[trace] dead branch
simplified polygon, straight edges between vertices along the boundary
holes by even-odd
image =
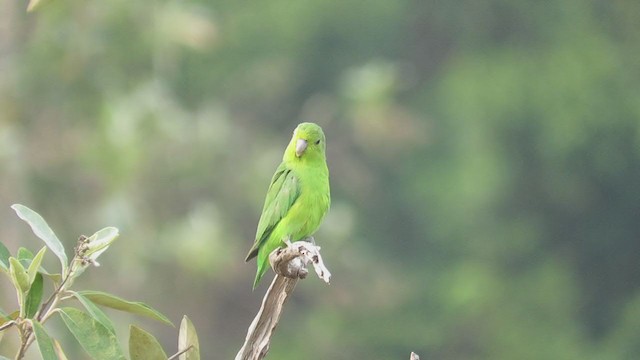
[[[319,252],[320,248],[312,243],[304,241],[297,241],[284,248],[280,248],[272,252],[269,257],[270,264],[277,274],[266,293],[259,311],[249,327],[245,342],[234,360],[259,360],[264,358],[269,350],[270,340],[282,314],[283,307],[296,286],[298,279],[304,279],[308,273],[306,266],[311,261],[316,272],[320,278],[329,283],[331,275],[325,266]]]

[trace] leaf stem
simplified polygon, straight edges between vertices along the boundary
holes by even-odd
[[[2,331],[14,325],[16,325],[16,321],[14,320],[12,320],[6,323],[1,326],[0,327],[0,331]]]
[[[168,360],[172,360],[175,359],[181,355],[189,351],[193,348],[193,345],[190,345],[190,346],[185,349],[184,349],[180,351],[168,358]]]
[[[43,323],[47,321],[49,317],[55,313],[57,305],[61,299],[63,293],[66,292],[66,287],[71,284],[68,280],[72,278],[76,269],[76,265],[80,260],[77,254],[72,260],[60,284],[46,301],[42,305],[34,317],[38,322]],[[19,326],[21,337],[21,346],[15,358],[17,360],[21,360],[24,356],[28,347],[32,344],[35,339],[32,327],[30,327],[23,329]]]
[[[32,335],[32,329],[33,328],[29,327],[23,330],[21,326],[18,326],[19,331],[21,339],[21,345],[17,354],[16,355],[15,359],[18,360],[22,359],[24,356],[28,347],[29,347],[33,340]],[[26,322],[22,322],[22,324],[26,324]]]
[[[47,314],[53,306],[55,306],[59,300],[59,295],[65,288],[67,281],[71,276],[73,272],[73,265],[76,259],[74,258],[72,261],[72,265],[67,269],[67,273],[63,278],[60,284],[54,291],[51,295],[41,306],[39,310],[36,314],[36,319],[41,322],[43,318],[47,317]]]

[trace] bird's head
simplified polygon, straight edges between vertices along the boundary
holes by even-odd
[[[295,129],[290,143],[285,154],[285,159],[298,159],[302,160],[323,159],[325,158],[325,136],[321,127],[314,123],[301,123]]]

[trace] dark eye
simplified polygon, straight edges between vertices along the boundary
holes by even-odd
[[[319,139],[314,143],[317,145],[320,143],[320,139]]]

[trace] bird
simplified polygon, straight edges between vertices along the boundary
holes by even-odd
[[[262,212],[256,230],[255,242],[247,254],[245,263],[257,256],[257,271],[253,286],[254,290],[269,267],[269,254],[276,249],[290,243],[310,237],[318,230],[330,207],[330,195],[329,172],[326,160],[326,140],[325,135],[321,127],[315,123],[303,122],[296,127],[292,137],[284,152],[281,164],[277,168],[271,180],[266,196]]]

